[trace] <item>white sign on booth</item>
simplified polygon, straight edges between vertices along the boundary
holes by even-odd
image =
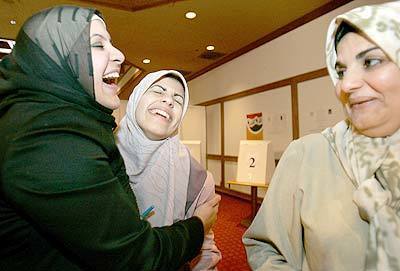
[[[237,182],[244,182],[258,184],[267,184],[269,183],[275,168],[275,161],[271,141],[259,140],[241,140],[240,143],[238,160],[237,175]]]

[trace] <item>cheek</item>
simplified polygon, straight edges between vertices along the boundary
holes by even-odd
[[[93,74],[95,78],[95,80],[100,81],[102,81],[102,78],[107,66],[107,64],[106,57],[98,54],[93,54],[92,56]]]
[[[178,128],[181,123],[182,111],[181,109],[174,111],[175,117],[175,119],[173,124],[171,125],[171,129],[176,130]]]
[[[182,107],[179,107],[179,109],[177,109],[175,114],[176,118],[178,121],[179,123],[180,121],[181,120],[183,111],[182,112]]]
[[[389,102],[393,99],[398,101],[400,98],[400,70],[395,65],[391,63],[391,65],[386,66],[386,69],[381,69],[374,73],[368,76],[368,82],[371,87],[374,91],[379,93],[384,96],[386,101]]]
[[[145,112],[141,106],[142,105],[138,105],[135,112],[135,118],[137,122],[140,125],[138,126],[142,126],[142,124],[144,117]]]

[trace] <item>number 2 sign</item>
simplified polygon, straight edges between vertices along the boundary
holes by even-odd
[[[273,171],[275,166],[274,161],[271,142],[262,140],[241,140],[240,143],[238,160],[237,177],[237,181],[240,182],[260,183],[264,184],[269,182],[269,177],[267,171]]]
[[[250,157],[249,161],[250,160],[249,166],[250,168],[254,168],[255,167],[255,163],[256,159],[254,157]]]

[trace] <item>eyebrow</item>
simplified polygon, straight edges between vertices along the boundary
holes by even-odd
[[[91,34],[90,38],[93,38],[97,36],[103,38],[105,40],[110,40],[111,43],[111,39],[108,38],[103,35],[96,33],[92,35]]]
[[[356,57],[357,60],[362,58],[369,52],[377,49],[381,49],[380,48],[376,46],[371,48],[370,48],[363,51],[357,54]],[[345,65],[339,61],[338,60],[335,64],[335,68],[341,67],[345,67]]]
[[[152,86],[155,86],[160,87],[163,91],[167,91],[168,90],[164,87],[160,85],[156,84]],[[174,96],[178,96],[182,98],[184,101],[184,96],[177,93],[175,93]]]
[[[380,48],[376,46],[365,50],[361,52],[356,55],[356,59],[359,59],[363,57],[369,52],[373,50],[380,49]]]

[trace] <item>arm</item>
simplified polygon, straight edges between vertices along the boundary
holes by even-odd
[[[249,264],[253,270],[302,270],[303,251],[302,228],[300,215],[300,211],[302,199],[302,192],[298,187],[299,177],[299,169],[302,162],[302,152],[300,144],[296,141],[291,143],[283,155],[275,172],[263,202],[255,218],[243,237],[243,241],[246,251]]]
[[[218,262],[220,261],[222,257],[221,253],[217,247],[214,238],[214,234],[212,230],[211,230],[205,235],[203,244],[200,253],[191,263],[192,269],[193,271],[202,270],[216,270]],[[207,172],[207,177],[205,181],[204,185],[198,197],[197,206],[201,205],[211,199],[215,194],[215,183],[212,174],[209,172]]]
[[[137,205],[133,194],[126,191],[120,179],[113,173],[109,159],[101,146],[86,133],[81,135],[77,129],[64,128],[49,129],[44,128],[19,134],[8,146],[2,170],[3,189],[6,200],[22,213],[46,236],[55,241],[58,251],[66,251],[85,266],[97,270],[118,270],[122,269],[139,270],[174,270],[197,254],[203,240],[203,226],[201,221],[196,217],[177,223],[171,226],[154,229],[145,221],[140,221]]]

